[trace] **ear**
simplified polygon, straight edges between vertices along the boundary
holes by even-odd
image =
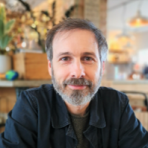
[[[105,69],[105,61],[103,61],[102,64],[102,75],[104,75]]]
[[[48,71],[50,75],[51,76],[52,76],[52,72],[51,67],[52,69],[51,62],[52,61],[48,60]]]

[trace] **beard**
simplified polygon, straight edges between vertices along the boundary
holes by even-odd
[[[63,100],[71,104],[72,105],[76,106],[83,105],[91,101],[94,96],[98,90],[100,86],[102,77],[102,72],[100,72],[100,78],[99,78],[97,83],[95,84],[94,85],[91,81],[84,79],[86,78],[71,78],[67,80],[63,81],[63,83],[61,84],[57,82],[54,74],[53,67],[52,70],[52,80],[53,86],[57,93],[61,96]],[[67,88],[66,89],[67,85],[84,85],[87,87],[83,90],[72,90]]]

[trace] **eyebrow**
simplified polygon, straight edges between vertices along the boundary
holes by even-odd
[[[92,52],[86,52],[82,53],[83,57],[85,55],[89,55],[97,57],[96,56],[96,54]],[[61,52],[63,53],[59,53],[58,56],[59,57],[65,55],[72,55],[72,53],[68,52]]]
[[[69,52],[61,52],[63,53],[59,53],[58,56],[59,57],[63,55],[73,55]]]
[[[96,58],[96,54],[93,52],[84,52],[83,55],[88,55],[95,56]]]

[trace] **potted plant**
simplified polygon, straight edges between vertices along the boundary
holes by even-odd
[[[12,38],[9,34],[12,29],[13,26],[15,22],[15,20],[11,20],[7,21],[6,18],[6,13],[5,8],[6,7],[2,6],[0,8],[0,73],[4,73],[9,70],[11,69],[11,57],[7,55],[7,51],[6,48],[11,40],[12,40]]]

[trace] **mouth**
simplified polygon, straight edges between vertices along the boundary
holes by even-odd
[[[67,85],[70,89],[75,90],[83,90],[88,86],[86,85]]]

